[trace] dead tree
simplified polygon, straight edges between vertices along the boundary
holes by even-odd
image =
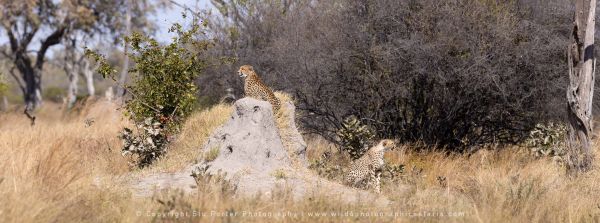
[[[592,168],[593,155],[591,142],[592,130],[592,101],[594,86],[595,67],[594,48],[595,16],[596,0],[575,0],[575,6],[574,25],[568,50],[568,69],[570,81],[567,91],[567,113],[569,124],[568,137],[567,142],[568,148],[566,164],[568,173],[572,175],[587,171]]]

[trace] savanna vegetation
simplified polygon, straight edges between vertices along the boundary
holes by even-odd
[[[573,32],[574,3],[569,0],[401,0],[334,0],[330,1],[252,0],[211,0],[207,10],[179,1],[45,1],[0,1],[0,217],[0,222],[381,222],[600,222],[600,173],[596,164],[576,175],[568,173],[569,124],[566,93],[569,82],[567,51]],[[198,155],[214,160],[218,152],[201,150],[211,133],[229,119],[234,107],[223,98],[243,98],[243,82],[235,72],[243,64],[252,64],[266,84],[277,91],[278,98],[295,103],[298,127],[308,145],[307,156],[310,172],[334,182],[341,182],[347,166],[381,138],[396,139],[400,146],[385,155],[381,195],[391,202],[386,206],[367,199],[352,202],[327,198],[318,192],[297,201],[285,186],[266,196],[240,197],[233,194],[226,180],[218,177],[204,178],[195,176],[197,193],[187,194],[178,190],[159,191],[149,196],[141,196],[131,189],[131,178],[176,172],[197,161]],[[183,18],[175,25],[151,18],[173,10]],[[598,138],[592,124],[591,158],[598,161]],[[286,172],[277,172],[275,178],[287,178]],[[169,32],[170,38],[159,38]]]

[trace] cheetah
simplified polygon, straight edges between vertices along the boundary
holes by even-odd
[[[358,159],[352,163],[348,172],[344,177],[345,183],[351,186],[355,187],[363,185],[366,181],[368,187],[374,187],[376,193],[380,193],[380,189],[381,169],[384,165],[384,153],[389,150],[395,147],[395,142],[389,139],[385,139],[380,141],[377,145],[371,148],[362,156]]]
[[[268,101],[273,107],[274,112],[278,111],[280,107],[280,100],[276,97],[271,89],[262,82],[262,81],[251,65],[242,65],[238,71],[238,73],[241,78],[245,78],[244,87],[244,92],[246,97],[250,97],[261,100]]]

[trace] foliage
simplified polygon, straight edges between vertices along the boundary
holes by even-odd
[[[108,61],[105,56],[97,52],[86,47],[85,48],[84,52],[87,57],[95,61],[96,61],[97,65],[96,72],[100,74],[103,78],[111,78],[112,80],[116,80],[115,77],[116,72],[117,72],[115,68],[111,66],[111,65]]]
[[[1,49],[5,55],[13,55],[8,57],[20,75],[14,75],[16,82],[22,90],[25,102],[28,110],[34,109],[41,104],[42,79],[43,67],[46,61],[46,54],[52,46],[63,44],[70,37],[78,37],[103,36],[97,39],[108,39],[104,37],[119,37],[123,32],[120,19],[125,11],[134,11],[135,21],[150,21],[146,15],[150,14],[150,9],[145,7],[154,4],[138,4],[131,10],[126,10],[123,6],[131,2],[146,2],[144,1],[118,1],[88,0],[84,1],[74,0],[64,0],[60,1],[50,0],[24,1],[0,0],[0,28],[8,43],[6,49]]]
[[[348,152],[353,160],[360,158],[369,148],[369,144],[374,137],[374,135],[367,125],[362,124],[362,122],[354,116],[348,116],[343,122],[340,128],[337,133],[342,150]]]
[[[405,169],[405,165],[403,164],[391,164],[388,162],[386,162],[386,164],[382,169],[382,173],[381,175],[382,179],[393,181],[399,179],[400,176],[404,173]]]
[[[126,107],[134,120],[138,120],[148,117],[155,117],[168,127],[178,127],[182,120],[188,116],[194,107],[196,88],[194,81],[199,75],[205,65],[190,48],[196,49],[206,47],[206,42],[193,40],[191,36],[199,31],[199,26],[193,26],[191,30],[183,32],[181,27],[176,24],[171,28],[171,32],[176,31],[180,36],[167,46],[161,46],[153,39],[135,33],[125,40],[131,45],[133,53],[129,55],[136,65],[129,71],[135,74],[134,83],[127,88],[133,97],[126,103]]]
[[[133,83],[124,87],[132,95],[126,102],[126,110],[134,121],[139,122],[149,117],[156,119],[170,131],[174,131],[190,113],[194,107],[196,87],[193,81],[199,76],[205,64],[198,56],[198,50],[204,50],[209,46],[209,42],[194,39],[193,35],[200,32],[198,25],[193,25],[191,29],[184,31],[180,24],[175,24],[169,31],[178,33],[171,43],[164,46],[159,44],[155,39],[136,32],[126,38],[126,42],[130,45],[132,52],[127,55],[135,62],[135,66],[129,70],[133,77]],[[99,62],[98,72],[104,77],[115,79],[116,69],[112,68],[104,56],[90,50],[86,50],[86,54]]]
[[[489,143],[521,143],[536,123],[560,119],[563,115],[565,100],[563,86],[567,85],[564,65],[564,47],[567,42],[573,13],[568,1],[560,0],[542,1],[501,1],[451,0],[442,2],[434,0],[410,1],[385,0],[377,1],[293,1],[290,5],[270,4],[265,1],[251,1],[247,4],[218,4],[228,19],[212,18],[209,27],[216,37],[216,48],[210,52],[213,57],[236,57],[238,62],[252,64],[262,70],[264,81],[275,88],[294,93],[298,108],[306,113],[299,121],[307,132],[319,134],[334,141],[345,116],[354,115],[372,128],[377,138],[397,138],[404,142],[418,141],[458,150]],[[237,88],[236,92],[241,92],[242,83],[233,75],[220,75],[235,72],[235,66],[211,66],[212,71],[200,80],[210,88],[202,89],[204,94],[219,98],[227,87]],[[230,35],[232,29],[237,35]]]
[[[200,74],[205,64],[197,55],[209,46],[207,41],[196,40],[193,35],[199,33],[201,28],[197,25],[193,25],[189,30],[185,30],[178,24],[174,24],[170,30],[178,34],[169,45],[161,45],[154,39],[139,33],[134,33],[126,38],[126,43],[130,45],[131,51],[128,55],[135,63],[134,67],[128,71],[133,78],[132,83],[124,87],[131,96],[125,102],[126,111],[130,118],[139,125],[147,126],[148,120],[152,120],[153,125],[161,129],[156,132],[148,132],[149,128],[139,128],[144,131],[136,132],[126,129],[123,135],[126,141],[123,151],[128,153],[137,154],[140,158],[139,166],[145,166],[158,157],[165,153],[167,140],[170,135],[178,132],[180,126],[192,111],[196,101],[196,86],[193,82]],[[115,79],[116,70],[109,64],[104,56],[86,48],[86,55],[96,60],[98,64],[97,72],[106,78]],[[144,143],[130,144],[138,139],[147,139],[149,135],[154,137],[162,143]],[[127,149],[133,144],[136,149]]]
[[[531,150],[536,156],[543,156],[562,157],[566,152],[566,140],[567,128],[564,124],[551,122],[547,124],[537,124],[535,128],[529,133],[529,136],[525,143]]]
[[[161,123],[156,121],[152,118],[147,118],[144,122],[138,123],[136,132],[126,127],[122,130],[119,136],[123,143],[122,154],[125,155],[138,155],[136,165],[141,168],[149,165],[156,160],[166,152],[166,146],[168,142],[166,135],[163,132],[163,127]]]

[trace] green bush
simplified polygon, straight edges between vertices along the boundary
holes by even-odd
[[[369,142],[373,139],[375,135],[371,129],[366,125],[362,124],[362,122],[354,116],[350,116],[342,122],[341,127],[336,134],[339,138],[339,142],[341,145],[341,149],[349,153],[352,159],[355,160],[361,157],[369,148]]]
[[[180,24],[174,24],[169,31],[177,33],[170,44],[162,45],[152,38],[136,32],[124,39],[131,50],[127,55],[136,64],[128,71],[131,75],[133,83],[123,86],[131,96],[125,101],[126,114],[140,127],[137,132],[125,129],[121,135],[124,144],[123,153],[138,155],[139,166],[147,165],[164,153],[170,135],[178,132],[179,128],[186,118],[192,111],[195,105],[197,88],[194,81],[201,73],[206,63],[198,57],[199,53],[207,49],[209,42],[204,40],[198,40],[192,37],[201,30],[198,25],[194,25],[188,30],[183,30]],[[98,62],[97,72],[104,77],[116,80],[115,76],[116,70],[109,64],[104,56],[86,48],[86,54]],[[144,128],[146,120],[152,121],[152,128],[160,130],[154,138],[166,140],[164,144],[149,146],[143,143],[138,146],[130,147],[136,139],[145,139],[147,135],[153,135]]]
[[[190,114],[196,101],[196,88],[194,81],[205,67],[205,63],[197,58],[197,51],[191,51],[189,47],[206,45],[206,42],[191,40],[191,34],[197,32],[197,27],[187,32],[182,32],[180,26],[175,26],[171,29],[181,34],[174,42],[166,46],[160,46],[155,40],[136,33],[127,38],[133,52],[130,56],[135,62],[135,67],[129,71],[135,74],[134,84],[127,87],[133,98],[126,103],[126,107],[134,120],[139,121],[149,117],[153,117],[159,120],[168,127],[178,127],[182,120]]]

